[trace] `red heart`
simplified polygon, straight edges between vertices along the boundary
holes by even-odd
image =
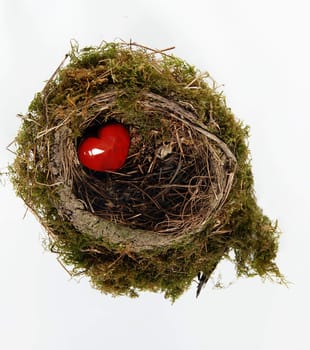
[[[93,170],[102,172],[107,171],[114,171],[120,169],[124,164],[128,154],[130,142],[130,137],[126,128],[122,124],[112,123],[114,124],[109,124],[99,129],[97,137],[89,137],[83,140],[78,149],[78,156],[81,163],[86,167]]]

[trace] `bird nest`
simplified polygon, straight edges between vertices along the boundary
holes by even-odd
[[[18,194],[38,218],[49,234],[51,250],[59,254],[63,263],[73,265],[72,273],[82,273],[90,276],[94,285],[101,290],[115,295],[122,294],[136,295],[138,290],[163,291],[173,299],[182,293],[197,274],[199,291],[220,260],[233,251],[236,258],[237,271],[241,274],[252,274],[281,276],[273,261],[277,247],[277,230],[256,205],[246,142],[247,130],[233,116],[211,78],[164,50],[160,51],[149,49],[137,44],[107,43],[99,47],[80,50],[75,46],[65,60],[70,60],[66,66],[63,61],[41,92],[36,95],[23,119],[23,126],[16,140],[17,158],[11,169],[11,177]],[[97,172],[84,167],[79,160],[77,150],[82,141],[100,127],[110,122],[119,122],[127,128],[131,142],[128,156],[123,167],[116,171]]]

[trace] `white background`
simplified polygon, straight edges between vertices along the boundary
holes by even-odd
[[[139,299],[112,298],[92,289],[86,279],[77,282],[69,277],[56,260],[56,256],[44,250],[41,243],[46,235],[30,213],[23,219],[25,208],[20,199],[16,198],[8,181],[0,186],[0,230],[1,234],[0,263],[1,268],[0,291],[0,349],[44,350],[119,349],[206,349],[267,350],[286,349],[303,350],[310,349],[309,330],[310,303],[309,260],[309,169],[309,97],[310,63],[309,40],[310,29],[308,1],[296,0],[202,0],[183,1],[179,0],[108,0],[49,0],[0,0],[0,171],[4,171],[14,157],[5,148],[16,136],[20,122],[16,114],[25,112],[35,92],[39,91],[69,49],[70,38],[78,39],[80,46],[97,45],[103,40],[111,41],[117,38],[136,41],[154,48],[176,47],[174,53],[212,75],[223,88],[228,103],[237,117],[251,126],[250,146],[252,153],[257,198],[265,213],[273,219],[278,219],[282,232],[277,262],[291,284],[289,288],[262,281],[258,278],[238,280],[225,290],[213,290],[211,283],[203,290],[199,299],[195,299],[195,285],[173,305],[161,295],[143,293]],[[218,268],[214,277],[221,273],[227,281],[235,278],[230,265],[223,263]]]

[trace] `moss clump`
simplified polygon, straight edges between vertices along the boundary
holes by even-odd
[[[42,92],[37,93],[24,117],[22,126],[16,138],[17,156],[10,169],[11,178],[17,193],[37,217],[48,232],[50,250],[58,254],[64,264],[71,266],[73,275],[82,274],[89,276],[94,286],[102,292],[117,295],[137,296],[139,291],[164,292],[165,296],[174,300],[186,290],[199,273],[201,284],[206,281],[220,260],[233,256],[238,276],[255,276],[268,277],[280,281],[285,281],[275,263],[279,234],[276,226],[263,213],[256,203],[247,141],[249,129],[236,119],[226,104],[223,95],[209,83],[211,78],[202,75],[197,69],[182,60],[163,51],[155,51],[135,44],[107,43],[99,47],[91,47],[80,50],[76,47],[72,47],[67,65],[61,65],[48,82]],[[226,196],[200,227],[186,231],[180,239],[173,239],[179,234],[167,235],[167,244],[156,245],[156,238],[152,240],[152,245],[136,246],[143,223],[128,222],[129,232],[123,223],[97,219],[97,215],[85,216],[93,225],[91,233],[83,229],[83,222],[76,224],[83,212],[92,212],[85,199],[90,193],[87,188],[82,207],[76,201],[71,211],[64,205],[63,192],[69,188],[75,199],[86,178],[90,181],[103,181],[103,176],[86,172],[85,178],[75,185],[83,170],[76,160],[76,148],[85,131],[110,120],[117,120],[129,126],[139,141],[133,143],[132,155],[142,146],[147,150],[144,157],[155,148],[167,142],[176,135],[178,131],[171,131],[173,124],[176,130],[184,130],[179,110],[194,116],[194,129],[202,130],[224,147],[219,153],[222,158],[225,148],[231,156],[226,165],[227,178],[231,173],[233,180]],[[195,134],[191,146],[187,139],[181,147],[196,148],[201,139]],[[171,123],[165,113],[176,115],[180,120]],[[152,227],[153,235],[164,242],[163,236]],[[113,238],[118,228],[124,240]],[[96,228],[99,233],[104,222],[105,227],[104,234],[95,234]],[[172,176],[180,164],[176,162],[172,167]],[[141,157],[135,165],[146,166]],[[215,147],[210,141],[208,152]],[[123,206],[129,205],[124,199]],[[151,226],[144,226],[149,231]],[[200,277],[203,272],[204,281]],[[198,211],[206,208],[202,206]]]

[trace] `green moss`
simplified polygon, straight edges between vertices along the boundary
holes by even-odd
[[[139,292],[145,290],[164,293],[166,297],[175,300],[188,288],[199,271],[211,273],[221,259],[233,252],[237,275],[242,276],[251,276],[256,275],[273,278],[281,282],[285,281],[275,263],[278,246],[279,231],[276,226],[262,211],[257,205],[254,193],[254,186],[247,142],[249,130],[233,114],[227,106],[223,95],[211,86],[195,68],[177,57],[157,54],[142,48],[134,48],[117,43],[108,43],[96,48],[91,47],[80,50],[74,46],[69,56],[70,62],[59,70],[55,78],[48,84],[43,92],[36,94],[29,107],[28,113],[16,138],[17,156],[10,169],[11,178],[17,193],[39,218],[50,233],[48,246],[51,251],[57,253],[65,264],[71,266],[73,274],[83,274],[90,277],[93,285],[102,292],[117,295],[137,296]],[[158,115],[148,121],[136,105],[136,98],[142,90],[152,92],[177,102],[181,101],[191,105],[197,113],[202,122],[206,123],[211,131],[228,145],[235,155],[238,162],[238,168],[231,193],[218,218],[221,222],[223,234],[212,234],[212,225],[185,244],[166,249],[148,251],[137,255],[124,246],[110,246],[107,242],[89,237],[58,216],[57,207],[58,199],[51,178],[48,161],[48,143],[53,133],[38,137],[43,128],[53,127],[55,120],[66,119],[67,111],[85,100],[111,89],[124,92],[118,97],[117,107],[126,117],[129,124],[138,125],[146,140],[150,130],[156,128],[163,134],[166,130],[161,121],[162,116]],[[79,126],[84,116],[72,114],[70,123],[74,138],[80,136]],[[45,101],[50,108],[47,112],[44,107]]]

